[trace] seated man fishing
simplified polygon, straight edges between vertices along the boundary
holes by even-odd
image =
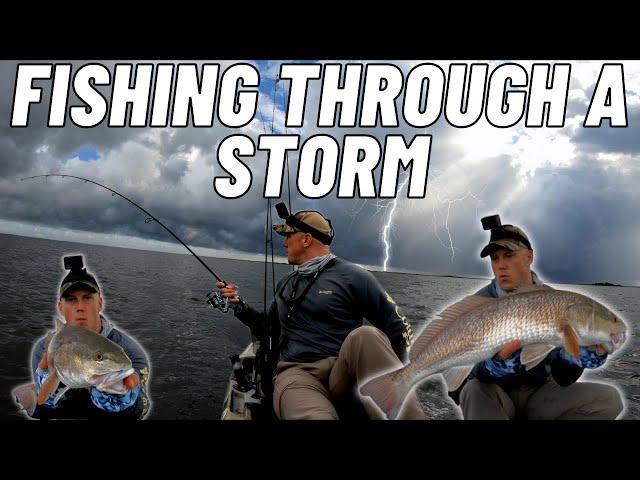
[[[235,315],[257,335],[263,335],[270,325],[279,326],[279,360],[275,368],[273,405],[277,418],[282,420],[315,419],[335,420],[340,417],[334,404],[336,400],[354,395],[356,385],[365,382],[369,377],[400,367],[406,359],[411,339],[411,328],[398,307],[370,272],[332,254],[329,247],[335,235],[330,220],[317,211],[301,211],[292,216],[282,212],[283,203],[277,207],[281,217],[286,218],[286,223],[272,226],[276,232],[285,237],[284,244],[289,264],[298,265],[298,269],[278,281],[275,297],[266,314],[256,311],[239,297],[236,284],[216,283],[225,297],[229,297]],[[414,391],[406,403],[400,418],[407,419],[424,419],[424,413]],[[385,418],[367,399],[363,404],[370,418]],[[374,326],[362,326],[364,317]]]
[[[539,363],[527,370],[520,362],[520,341],[514,340],[494,357],[476,364],[468,375],[459,381],[448,379],[449,394],[461,408],[465,419],[615,419],[622,411],[624,407],[621,396],[617,389],[608,384],[591,382],[577,382],[585,368],[597,368],[605,363],[608,353],[603,345],[590,345],[580,348],[580,361],[561,347],[554,348],[541,358]],[[532,247],[528,237],[520,228],[512,225],[502,225],[498,215],[482,218],[484,230],[491,230],[490,241],[481,251],[481,258],[489,256],[495,277],[490,284],[474,294],[485,297],[501,298],[526,285],[544,285],[531,267],[534,256]]]
[[[31,361],[34,383],[21,386],[14,390],[17,401],[31,417],[39,419],[75,418],[79,419],[102,418],[140,419],[148,412],[150,403],[145,391],[149,373],[149,363],[145,352],[135,340],[117,328],[102,314],[103,301],[98,283],[93,275],[85,270],[81,256],[64,257],[65,268],[71,270],[60,283],[58,309],[64,320],[56,320],[56,329],[38,341],[32,350]],[[72,388],[75,384],[87,386],[84,388]],[[71,384],[66,386],[65,379]]]

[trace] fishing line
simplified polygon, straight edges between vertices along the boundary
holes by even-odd
[[[122,198],[144,212],[148,217],[144,219],[146,224],[153,220],[162,227],[188,250],[200,263],[201,265],[219,281],[227,285],[227,283],[214,272],[200,257],[169,228],[151,213],[137,203],[113,189],[102,184],[89,179],[77,176],[64,174],[48,174],[44,175],[38,175],[29,177],[21,178],[21,181],[39,178],[44,178],[46,179],[50,177],[73,178],[96,185],[112,192],[112,196],[116,195]]]

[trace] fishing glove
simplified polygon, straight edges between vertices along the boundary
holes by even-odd
[[[560,358],[565,361],[584,368],[593,369],[602,366],[606,361],[608,355],[606,353],[601,355],[594,350],[588,349],[585,347],[580,347],[580,362],[574,356],[570,354],[563,348],[559,349]]]
[[[112,394],[101,391],[94,387],[90,387],[90,397],[93,404],[97,407],[108,412],[120,412],[134,405],[138,399],[141,391],[141,386],[137,385],[134,389],[130,390],[124,395]]]
[[[519,373],[522,369],[522,366],[520,362],[520,352],[519,350],[510,357],[506,359],[502,359],[499,355],[495,355],[493,358],[477,363],[473,370],[473,376],[481,381],[490,381],[496,378],[500,378]]]
[[[43,405],[48,408],[55,408],[61,405],[62,402],[65,398],[66,394],[61,397],[55,405],[54,402],[57,396],[65,387],[62,382],[56,389],[49,397]],[[43,384],[49,376],[49,370],[44,370],[39,367],[35,371],[35,377],[36,391],[39,392]]]

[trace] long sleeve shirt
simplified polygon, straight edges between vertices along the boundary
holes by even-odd
[[[294,362],[311,362],[338,355],[341,345],[349,333],[363,324],[364,318],[387,335],[396,354],[402,361],[406,360],[412,334],[408,321],[401,313],[398,306],[369,271],[342,259],[336,257],[316,276],[294,272],[282,278],[278,283],[275,297],[266,314],[259,312],[245,304],[235,310],[235,315],[257,335],[264,335],[268,330],[269,322],[278,322],[280,329],[280,360]]]

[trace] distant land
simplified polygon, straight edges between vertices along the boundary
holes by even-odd
[[[190,255],[186,250],[182,251],[179,244],[172,245],[178,247],[178,251],[173,251],[158,249],[139,247],[132,247],[118,246],[110,244],[87,242],[76,240],[47,238],[43,236],[30,236],[0,231],[0,235],[31,238],[48,241],[69,243],[83,245],[90,245],[103,246],[111,248],[120,248],[130,250],[140,250],[171,254]],[[475,279],[490,280],[493,278],[486,276],[462,275],[442,274],[404,269],[399,268],[395,269],[390,269],[385,272],[381,266],[364,264],[353,262],[368,270],[379,273],[390,273],[434,277],[444,277],[474,280]],[[252,258],[241,258],[233,256],[228,257],[209,255],[206,247],[196,247],[200,252],[199,257],[207,258],[215,260],[220,258],[233,260],[264,263],[264,259]],[[640,288],[640,286],[626,285],[616,284],[608,282],[582,283],[567,283],[550,281],[549,283],[574,285],[595,286],[628,287]],[[281,261],[275,260],[274,263],[283,265],[287,264],[284,258],[280,257]],[[247,254],[245,255],[257,257],[262,254]]]
[[[73,239],[68,239],[50,238],[42,236],[30,236],[4,232],[0,231],[0,236],[4,235],[25,238],[31,238],[44,241],[59,242],[82,245],[90,245],[129,250],[134,250],[164,253],[174,255],[189,255],[191,254],[179,244],[172,245],[176,248],[176,251],[165,250],[132,246],[121,246],[110,244],[89,242]],[[483,277],[459,275],[443,275],[435,273],[390,268],[385,272],[382,266],[372,265],[362,263],[354,262],[356,264],[367,270],[378,273],[389,273],[424,276],[435,277],[446,277],[466,279],[485,279],[490,280],[490,277]],[[209,254],[206,247],[199,247],[189,246],[193,249],[195,248],[199,257],[213,260],[220,259],[227,259],[251,262],[264,263],[264,258],[258,259],[262,254],[247,254],[257,258],[242,258],[235,256],[217,256]],[[280,256],[278,260],[274,260],[273,264],[288,265],[286,258]]]

